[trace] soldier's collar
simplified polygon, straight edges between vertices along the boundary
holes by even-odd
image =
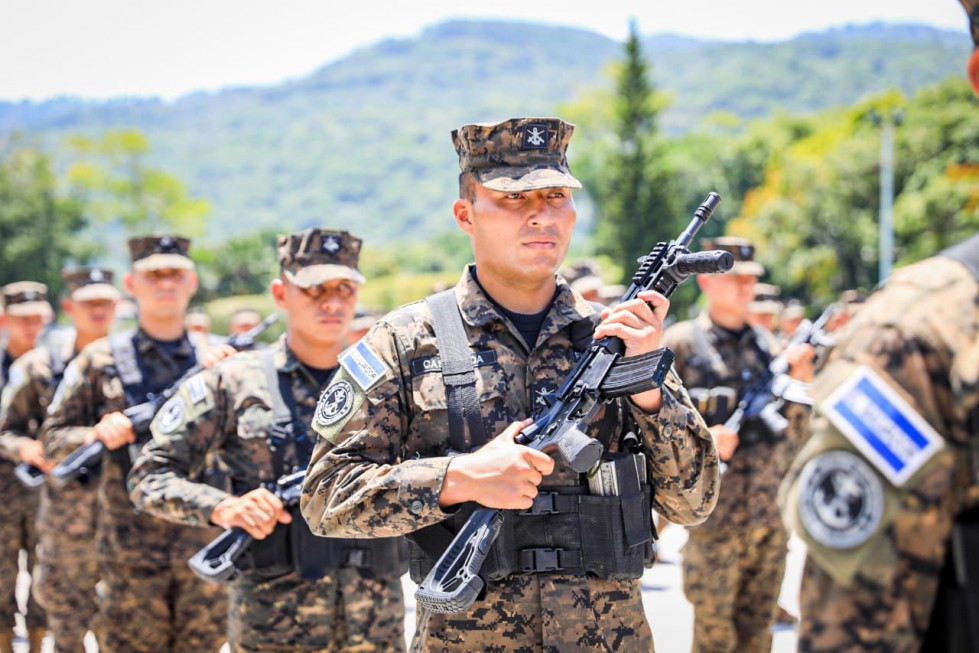
[[[288,345],[287,340],[287,334],[283,333],[273,345],[274,351],[273,358],[276,369],[288,373],[292,373],[301,368],[302,364]]]
[[[146,333],[140,326],[136,331],[135,344],[139,353],[144,354],[149,352],[157,348],[157,341]],[[174,353],[180,357],[190,357],[195,351],[193,344],[190,340],[187,330],[185,330],[179,340],[178,346]]]
[[[480,327],[500,318],[499,314],[492,302],[470,273],[474,265],[470,264],[465,269],[460,280],[453,290],[466,322],[473,326]],[[547,321],[553,322],[554,332],[569,324],[596,313],[592,305],[571,289],[569,285],[561,276],[556,278],[558,289]]]

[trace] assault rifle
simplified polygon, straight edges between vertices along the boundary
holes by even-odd
[[[196,553],[188,560],[188,564],[193,572],[202,580],[213,583],[222,583],[233,579],[238,573],[235,563],[253,542],[253,537],[240,527],[234,527],[225,531]],[[287,508],[297,506],[301,495],[306,470],[302,469],[279,478],[273,487],[269,488],[282,502]]]
[[[130,419],[137,443],[148,441],[150,432],[150,424],[159,410],[177,391],[182,383],[205,368],[199,362],[163,391],[149,396],[145,402],[125,409],[122,413]],[[102,441],[96,440],[78,448],[52,469],[50,476],[57,484],[62,485],[73,479],[77,478],[100,463],[106,448]],[[226,343],[238,350],[245,350],[253,347],[258,336],[278,320],[278,313],[272,313],[256,326],[246,332],[230,336]]]
[[[516,442],[543,452],[557,451],[576,472],[584,473],[598,462],[603,451],[603,444],[585,435],[588,424],[601,407],[618,398],[657,388],[661,385],[675,358],[665,347],[643,355],[624,358],[625,344],[617,337],[605,337],[592,343],[575,365],[547,406],[533,415],[534,421],[515,438]],[[496,509],[478,508],[470,517],[415,593],[416,601],[425,609],[444,614],[462,612],[474,602],[485,584],[480,572],[482,565],[501,528],[505,512]],[[669,297],[681,282],[694,274],[724,272],[733,266],[733,255],[723,251],[689,252],[688,247],[698,230],[708,220],[720,201],[720,196],[712,192],[698,208],[689,224],[676,240],[658,243],[649,254],[639,259],[640,266],[621,302],[635,299],[640,292],[651,289]]]
[[[786,356],[788,349],[801,344],[810,344],[816,347],[832,347],[836,342],[825,330],[827,322],[840,308],[838,304],[831,304],[815,322],[803,319],[787,346],[770,363],[766,370],[743,389],[739,402],[734,412],[725,423],[725,427],[739,433],[745,418],[758,417],[773,436],[777,438],[784,434],[789,423],[778,411],[783,400],[810,406],[814,403],[808,391],[808,385],[788,376],[789,367]],[[739,444],[751,445],[762,439],[757,437],[753,439],[742,439]],[[723,461],[721,467],[722,472],[727,468]]]

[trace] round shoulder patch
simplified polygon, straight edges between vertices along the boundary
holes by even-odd
[[[316,416],[318,423],[323,426],[331,426],[348,415],[352,408],[354,400],[354,391],[352,385],[344,379],[331,384],[324,392],[319,401]]]
[[[185,403],[182,397],[177,396],[168,401],[160,411],[157,423],[157,430],[163,434],[171,434],[185,421],[186,407]]]
[[[831,548],[840,549],[853,548],[867,541],[879,528],[884,512],[884,492],[880,478],[860,456],[845,450],[831,450],[814,457],[802,469],[799,482],[799,517],[803,526],[815,542]]]

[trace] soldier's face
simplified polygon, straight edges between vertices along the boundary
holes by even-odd
[[[40,314],[31,314],[27,315],[8,315],[7,319],[9,348],[13,350],[25,351],[34,347],[44,326],[44,316]]]
[[[473,200],[457,200],[453,210],[457,223],[471,238],[475,260],[481,277],[489,273],[502,282],[532,282],[553,277],[566,256],[576,218],[576,208],[569,188],[551,188],[528,191],[509,192],[493,191],[476,184]]]
[[[347,280],[332,280],[320,285],[306,288],[296,285],[284,278],[273,280],[272,293],[278,307],[288,313],[288,328],[291,336],[300,337],[307,341],[317,343],[323,346],[331,346],[342,341],[354,316],[359,288],[357,283]]]
[[[158,269],[145,271],[133,271],[125,275],[124,282],[127,291],[137,302],[140,313],[159,319],[178,318],[182,320],[190,301],[197,289],[197,277],[194,271],[182,269]]]
[[[71,318],[76,330],[80,334],[84,334],[90,338],[95,337],[103,337],[108,334],[114,320],[116,305],[116,301],[107,299],[96,299],[87,301],[76,301],[68,300],[63,303],[64,312]]]
[[[710,311],[717,311],[746,318],[750,304],[754,299],[757,277],[753,275],[727,273],[714,275],[703,275],[697,279],[707,298]]]

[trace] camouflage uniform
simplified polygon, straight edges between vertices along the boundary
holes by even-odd
[[[801,589],[800,651],[885,651],[897,653],[941,649],[921,643],[929,624],[955,516],[979,503],[978,471],[970,468],[969,440],[976,441],[979,423],[979,295],[975,273],[950,258],[936,257],[898,270],[839,334],[837,345],[812,385],[817,404],[812,436],[795,461],[779,495],[786,521],[807,543],[809,553]],[[905,446],[889,459],[903,462],[904,477],[895,477],[889,463],[861,444],[861,432],[851,433],[848,426],[866,418],[867,408],[887,403],[896,418],[879,421],[870,432],[890,435],[890,443],[902,441],[910,423],[917,425],[916,446]],[[979,235],[970,240],[973,261],[979,261]],[[867,387],[880,388],[883,399],[868,399]],[[885,441],[880,452],[895,447]],[[856,406],[849,417],[844,406]],[[853,401],[866,399],[862,407]]]
[[[272,401],[260,351],[238,354],[187,382],[180,394],[164,407],[153,426],[154,440],[141,453],[130,477],[133,501],[143,510],[169,521],[194,525],[209,523],[210,514],[227,493],[189,480],[201,472],[206,453],[218,452],[236,486],[245,490],[276,481],[274,455],[265,436],[273,424]],[[319,580],[303,580],[295,571],[269,579],[247,570],[236,577],[230,586],[229,642],[233,651],[331,651],[404,650],[404,608],[400,576],[375,574],[347,568],[336,570]],[[284,335],[274,347],[274,361],[282,383],[288,382],[300,424],[311,423],[320,387],[288,347]],[[288,461],[306,458],[312,443],[304,438],[302,443],[289,442],[282,456]],[[177,417],[163,419],[173,412]]]
[[[99,617],[100,649],[105,652],[146,653],[218,651],[224,639],[227,608],[225,588],[208,585],[196,578],[187,566],[186,559],[220,532],[216,529],[199,529],[177,526],[135,512],[128,495],[120,457],[127,454],[127,446],[103,456],[99,481],[96,553],[100,572]],[[55,461],[69,454],[81,444],[104,415],[123,411],[127,406],[124,388],[108,338],[91,343],[72,361],[50,407],[42,434],[47,451]],[[139,328],[132,336],[146,388],[159,393],[196,363],[195,352],[185,332],[170,357],[156,341]],[[134,269],[162,260],[169,267],[191,268],[186,240],[165,236],[130,240]]]
[[[323,398],[313,424],[322,436],[316,444],[302,499],[302,512],[315,533],[343,536],[390,536],[409,533],[444,520],[451,515],[439,507],[438,498],[449,461],[446,391],[440,374],[427,373],[424,363],[437,357],[438,349],[427,304],[418,301],[383,317],[358,345],[360,353],[376,356],[374,382],[364,391],[342,356],[341,367],[324,398],[345,384],[355,388],[351,402],[335,413]],[[486,596],[461,615],[440,615],[419,611],[412,650],[468,651],[477,650],[653,650],[652,635],[643,611],[638,580],[609,580],[558,573],[515,575],[488,583]],[[554,390],[573,365],[571,326],[583,319],[597,325],[596,311],[559,278],[556,298],[544,321],[536,346],[529,350],[513,325],[499,313],[467,269],[454,291],[472,351],[481,353],[476,382],[485,433],[498,433],[514,421],[529,415],[547,393]],[[671,375],[664,387],[662,409],[650,416],[622,399],[600,410],[588,434],[593,435],[607,416],[614,421],[611,431],[620,436],[625,411],[638,423],[651,469],[657,510],[683,524],[705,519],[714,501],[718,463],[709,435],[678,380]],[[579,485],[579,476],[560,459],[542,486]]]
[[[56,651],[78,651],[96,612],[95,590],[98,574],[94,553],[96,484],[73,482],[60,489],[48,483],[42,486],[36,526],[40,541],[32,591],[47,613],[47,623],[54,636]],[[16,457],[23,438],[29,438],[38,431],[55,391],[50,352],[45,348],[38,348],[22,356],[16,363],[24,380],[17,388],[7,387],[0,437],[10,457]],[[65,360],[70,359],[72,351],[64,351]]]
[[[0,637],[12,630],[18,610],[15,593],[19,568],[19,554],[21,550],[27,551],[27,569],[35,569],[35,557],[38,538],[35,522],[39,501],[39,490],[27,488],[16,479],[14,471],[18,441],[5,434],[0,445],[0,546]],[[2,293],[6,312],[10,314],[29,314],[50,310],[46,297],[47,287],[37,282],[16,282],[5,286]],[[0,385],[6,405],[8,395],[22,385],[25,380],[22,367],[17,367],[9,353],[3,349],[0,353]],[[30,630],[44,629],[46,622],[45,614],[32,591],[28,600],[26,622]]]
[[[780,519],[776,499],[779,484],[807,430],[809,409],[803,405],[787,403],[781,410],[789,422],[786,437],[748,444],[748,429],[765,427],[742,422],[741,442],[722,477],[716,508],[703,524],[689,528],[689,538],[684,550],[684,585],[686,596],[695,608],[693,651],[770,651],[771,634],[785,562],[787,536]],[[742,389],[765,372],[779,347],[773,336],[762,329],[747,326],[738,335],[714,324],[706,312],[695,319],[678,323],[667,330],[662,343],[676,353],[675,367],[708,425],[722,424],[733,414]],[[761,266],[728,245],[724,238],[712,243],[704,240],[704,249],[718,247],[731,250],[737,260],[731,273],[758,275]],[[737,266],[753,262],[757,267],[742,270]]]

